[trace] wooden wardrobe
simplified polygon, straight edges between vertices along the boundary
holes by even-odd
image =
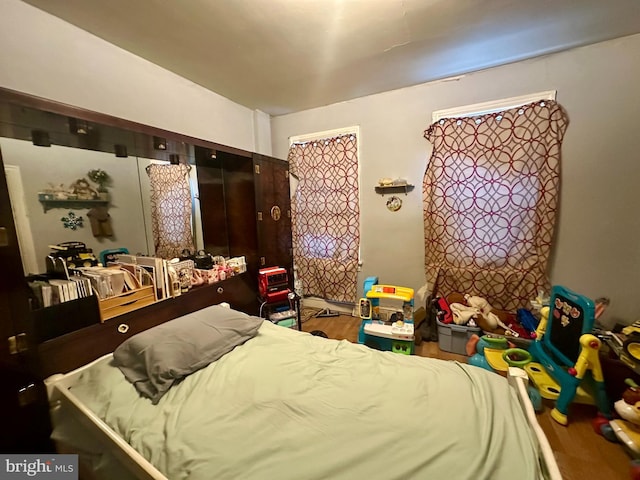
[[[234,308],[252,314],[259,314],[257,272],[264,266],[284,266],[293,281],[289,181],[288,165],[286,161],[93,112],[0,88],[0,137],[37,142],[48,141],[54,144],[90,151],[106,152],[121,156],[177,161],[195,166],[197,170],[203,246],[209,253],[228,257],[245,256],[248,271],[212,285],[198,287],[178,297],[164,300],[100,323],[96,299],[67,302],[49,315],[56,318],[57,326],[53,331],[42,327],[42,320],[31,311],[28,285],[24,275],[4,168],[9,159],[0,157],[0,326],[0,367],[4,375],[0,395],[3,429],[11,433],[0,437],[0,452],[37,453],[51,451],[48,405],[42,380],[51,374],[68,371],[75,365],[88,362],[112,350],[128,337],[153,326],[216,303],[227,302]],[[77,135],[79,124],[89,135]],[[158,142],[163,142],[164,148],[158,149]]]

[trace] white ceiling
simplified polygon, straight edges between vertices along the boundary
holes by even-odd
[[[132,0],[23,0],[39,8],[238,103],[274,115],[284,114],[444,78],[640,32],[640,0]]]

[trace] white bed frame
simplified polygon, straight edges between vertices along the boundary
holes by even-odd
[[[69,389],[74,386],[82,372],[103,359],[113,355],[108,354],[67,374],[53,375],[45,380],[50,406],[52,423],[54,428],[71,424],[82,431],[83,438],[73,438],[90,447],[95,451],[107,453],[123,467],[130,472],[133,478],[142,479],[169,480],[164,475],[127,443],[104,422],[85,406]],[[539,458],[545,480],[563,480],[552,450],[544,433],[537,420],[535,412],[527,392],[528,378],[524,370],[517,368],[510,368],[507,377],[510,384],[516,391],[522,409],[539,447]]]

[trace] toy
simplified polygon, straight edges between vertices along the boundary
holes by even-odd
[[[484,314],[491,313],[492,307],[487,300],[481,297],[477,296],[472,296],[467,293],[464,297],[468,305],[471,307],[477,308],[479,310]]]
[[[611,412],[605,389],[603,376],[598,353],[602,342],[591,333],[594,321],[594,305],[592,301],[561,286],[554,286],[551,291],[550,306],[542,309],[542,317],[538,326],[535,340],[530,347],[530,352],[536,361],[525,366],[525,370],[544,398],[557,399],[555,407],[551,413],[552,418],[562,425],[568,425],[567,413],[569,404],[578,398],[585,403],[594,403],[604,417],[608,417]]]
[[[85,243],[76,241],[71,241],[48,246],[53,250],[45,259],[48,273],[56,271],[56,262],[52,260],[56,259],[65,263],[66,268],[90,267],[97,266],[99,262],[93,253],[92,248],[87,248]]]
[[[377,277],[368,277],[364,284],[364,291],[366,298],[359,300],[359,314],[362,319],[357,342],[373,348],[408,355],[414,353],[414,326],[413,322],[414,304],[414,290],[410,288],[390,285],[379,285]],[[380,319],[380,299],[402,301],[402,310],[394,312],[390,321],[385,322]]]
[[[288,277],[286,269],[279,267],[271,267],[258,270],[258,285],[260,298],[267,303],[273,303],[286,300],[290,291],[288,287]],[[199,268],[207,268],[205,267],[199,267],[197,263],[198,254],[196,255],[196,265]]]
[[[471,365],[491,371],[503,374],[513,375],[516,370],[520,371],[519,376],[528,377],[522,367],[532,361],[532,357],[526,350],[514,347],[505,337],[487,334],[481,337],[473,335],[467,344],[467,354],[471,356],[468,362]],[[542,411],[543,407],[541,395],[537,389],[527,381],[527,391],[535,411]],[[476,353],[473,354],[474,349]]]
[[[110,263],[114,263],[118,261],[117,255],[122,254],[128,254],[129,252],[127,248],[123,247],[118,248],[102,250],[99,254],[99,258],[101,266],[106,266]]]
[[[260,297],[264,300],[270,302],[278,301],[286,297],[289,292],[288,285],[288,277],[286,269],[279,267],[271,267],[260,269],[258,273],[258,284]]]
[[[527,350],[519,348],[512,348],[503,354],[503,359],[509,366],[522,368],[525,365],[531,362],[533,358]]]
[[[370,300],[366,298],[361,298],[359,301],[359,314],[360,318],[365,319],[371,319],[372,317],[372,309],[371,300]]]
[[[469,307],[465,305],[458,303],[451,303],[449,306],[451,310],[453,317],[453,323],[460,325],[465,325],[472,319],[477,318],[480,313],[480,310],[474,307]]]
[[[464,297],[468,305],[473,308],[477,309],[478,313],[482,315],[491,329],[495,329],[498,325],[498,317],[492,313],[492,307],[487,300],[481,297],[477,296],[472,296],[468,294],[464,296]]]
[[[640,458],[640,426],[626,420],[616,419],[609,422],[616,438],[618,440],[624,445],[627,452],[634,458]]]
[[[622,329],[622,333],[627,336],[629,336],[633,334],[634,333],[640,333],[640,320],[636,320],[633,324],[627,326]]]
[[[536,331],[539,324],[539,320],[535,318],[533,314],[529,310],[523,309],[517,309],[517,317],[520,324],[528,333],[530,338],[536,338]]]
[[[595,432],[603,436],[610,441],[618,441],[624,445],[625,449],[633,458],[640,459],[640,388],[632,379],[626,379],[625,383],[629,386],[623,394],[622,399],[618,400],[614,405],[615,410],[622,419],[609,420],[599,414],[592,422],[592,426]],[[638,464],[632,462],[632,469],[638,467]]]
[[[449,324],[453,323],[453,316],[450,308],[448,303],[446,299],[442,297],[437,297],[434,301],[433,305],[436,311],[436,317],[440,322],[445,324]]]
[[[509,367],[523,367],[532,361],[532,357],[530,353],[523,349],[514,347],[505,337],[493,335],[485,335],[481,337],[474,335],[469,341],[467,347],[467,353],[472,355],[468,363],[491,371],[502,372],[507,372]],[[475,348],[476,353],[472,354]]]
[[[493,307],[482,297],[467,294],[463,297],[469,307],[465,307],[474,311],[475,316],[465,312],[467,316],[465,317],[460,315],[457,322],[454,314],[454,321],[457,323],[462,324],[466,318],[482,319],[482,326],[477,322],[481,327],[494,331],[498,326],[504,329],[507,334],[514,337],[519,337],[520,333],[504,323],[494,311]],[[451,305],[453,311],[454,302]]]
[[[621,333],[627,337],[622,344],[622,348],[625,358],[636,363],[640,362],[640,319],[632,324],[622,329]]]
[[[468,362],[471,365],[479,367],[491,371],[496,371],[489,362],[486,354],[491,351],[501,352],[500,353],[510,347],[505,337],[490,335],[484,335],[480,338],[477,334],[472,336],[467,344],[467,353],[471,356]],[[476,353],[473,353],[474,349]]]

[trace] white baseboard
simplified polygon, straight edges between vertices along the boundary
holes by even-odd
[[[301,300],[302,307],[328,309],[332,312],[338,312],[342,314],[358,317],[359,313],[356,305],[345,303],[332,303],[317,297],[306,297]],[[394,313],[400,310],[401,312],[401,308],[396,308],[384,306],[379,306],[380,318],[386,321]]]
[[[355,305],[346,303],[344,304],[333,303],[329,302],[324,299],[316,297],[306,297],[301,300],[302,307],[319,308],[324,309],[328,309],[333,312],[337,312],[342,313],[346,315],[354,315]]]

